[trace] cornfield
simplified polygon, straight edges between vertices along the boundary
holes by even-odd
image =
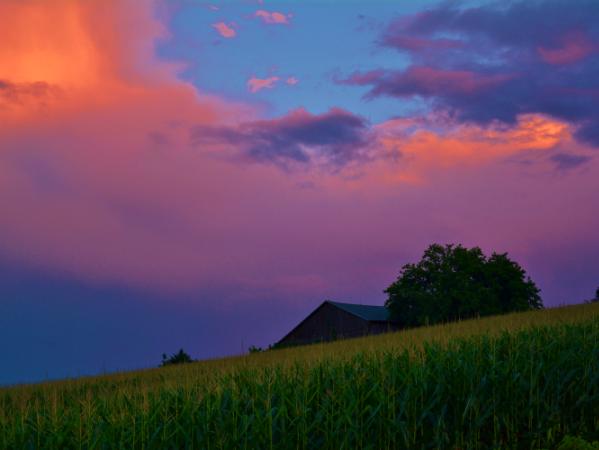
[[[555,448],[565,435],[581,436],[590,440],[599,438],[599,304],[509,315],[411,330],[391,334],[205,362],[176,367],[0,389],[0,447],[6,449],[235,449],[363,448],[368,449],[423,448]]]

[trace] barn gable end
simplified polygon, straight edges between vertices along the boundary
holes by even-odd
[[[396,324],[390,320],[387,308],[380,306],[362,305],[325,301],[277,343],[277,346],[297,345],[355,337],[371,334],[377,334],[397,329]]]

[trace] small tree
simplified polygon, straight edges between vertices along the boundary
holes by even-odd
[[[172,365],[176,364],[189,363],[193,361],[191,357],[182,349],[177,352],[169,357],[163,352],[161,367]]]
[[[455,320],[463,318],[542,308],[539,290],[523,269],[505,254],[493,253],[488,259],[477,246],[470,249],[461,246],[433,244],[426,249],[420,263],[404,265],[397,280],[384,291],[389,295],[385,305],[390,309],[391,317],[404,326],[415,326]]]

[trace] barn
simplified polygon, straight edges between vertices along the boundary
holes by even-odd
[[[278,342],[276,346],[283,346],[298,345],[382,333],[399,329],[398,324],[390,320],[388,308],[379,306],[355,304],[335,302],[326,300]]]

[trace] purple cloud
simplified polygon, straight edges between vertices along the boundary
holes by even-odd
[[[356,159],[363,157],[363,151],[368,145],[369,128],[365,119],[338,108],[333,108],[326,113],[320,114],[312,114],[302,109],[297,109],[280,118],[250,122],[235,126],[214,127],[200,126],[193,128],[191,132],[191,140],[194,145],[223,145],[238,151],[258,162],[270,162],[286,168],[291,164],[296,163],[306,164],[317,161],[339,168]]]
[[[588,156],[565,153],[559,153],[554,155],[550,158],[557,168],[561,170],[567,170],[576,168],[589,162],[592,159]]]
[[[542,113],[567,121],[578,127],[577,138],[599,147],[599,49],[599,3],[593,0],[582,0],[574,6],[566,0],[498,2],[463,9],[457,2],[448,2],[426,11],[392,21],[381,35],[378,45],[407,53],[413,62],[404,70],[380,69],[363,73],[355,73],[337,82],[370,87],[365,97],[388,96],[398,98],[417,96],[428,100],[434,109],[447,112],[458,121],[486,124],[496,120],[511,124],[515,123],[519,114]]]
[[[493,89],[502,83],[510,79],[510,75],[488,75],[466,70],[445,70],[424,66],[412,66],[404,71],[389,71],[377,70],[364,73],[355,73],[346,80],[341,80],[341,84],[372,85],[372,89],[367,96],[372,97],[386,95],[396,97],[408,97],[416,95],[425,96],[448,96],[476,95],[485,90]]]
[[[435,38],[417,37],[393,32],[391,27],[384,36],[382,42],[387,46],[410,51],[413,52],[419,52],[431,50],[445,50],[450,49],[461,48],[465,45],[461,40],[457,39]]]

